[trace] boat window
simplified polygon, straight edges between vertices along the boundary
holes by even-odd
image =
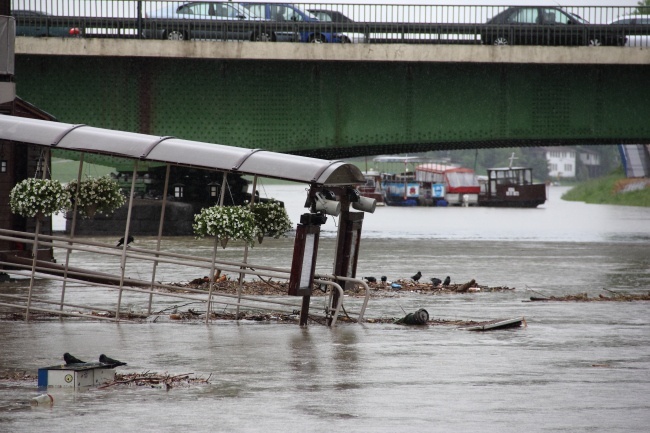
[[[452,172],[447,174],[447,179],[449,186],[453,187],[470,186],[479,186],[478,181],[474,173],[464,172]]]

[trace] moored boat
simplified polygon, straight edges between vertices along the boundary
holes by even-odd
[[[425,197],[431,195],[431,200],[420,200],[422,205],[474,205],[478,204],[478,196],[480,192],[480,188],[477,177],[472,169],[450,165],[434,163],[425,163],[417,166],[415,170],[415,177],[421,186],[421,194],[424,193]]]
[[[546,185],[541,183],[533,184],[532,169],[525,167],[507,167],[503,168],[493,168],[487,169],[487,177],[481,185],[481,192],[477,203],[481,206],[502,207],[522,207],[533,208],[545,203],[546,199]]]
[[[381,173],[377,171],[373,170],[369,170],[362,173],[365,179],[365,184],[358,187],[358,190],[362,196],[377,200],[376,201],[376,205],[380,206],[384,206],[384,197],[381,185]]]

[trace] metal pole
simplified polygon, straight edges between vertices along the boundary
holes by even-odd
[[[164,186],[162,206],[159,227],[156,249],[156,252],[160,250],[161,239],[163,230],[165,213],[168,190],[169,179],[170,175],[170,168],[171,166],[168,162],[166,170],[166,174]],[[151,283],[151,289],[152,291],[155,280],[157,266],[159,262],[155,259],[153,266],[152,276]],[[148,310],[148,314],[151,314],[151,311],[153,294],[149,294]],[[159,257],[157,253],[155,257]]]
[[[32,252],[33,257],[29,289],[28,294],[28,299],[25,316],[25,321],[29,321],[29,312],[31,305],[31,301],[37,260],[38,254],[38,247],[41,219],[37,214],[36,219],[35,234]],[[47,165],[49,154],[49,148],[45,153],[40,155],[44,155],[42,161],[39,160],[39,164],[41,168],[41,178],[45,180],[48,169]],[[38,164],[36,169],[38,172]]]
[[[81,178],[83,166],[84,157],[85,153],[82,152],[80,156],[78,173],[77,180],[77,187],[75,193],[75,197],[72,212],[72,220],[70,232],[70,240],[68,243],[69,246],[72,245],[72,240],[73,240],[75,231],[77,214],[79,195]],[[64,302],[67,280],[67,279],[71,250],[69,247],[66,251],[66,257],[63,278],[61,297],[60,305],[60,309],[62,312]]]
[[[26,311],[25,316],[25,321],[29,321],[29,313],[31,305],[32,294],[33,286],[35,275],[36,264],[38,251],[38,245],[40,228],[41,222],[39,217],[37,216],[36,220],[36,224],[34,242],[32,252],[33,256],[30,281]]]
[[[212,294],[215,281],[215,275],[214,277],[215,269],[216,254],[218,246],[218,236],[215,236],[215,239],[211,264],[209,288],[209,293],[207,305],[206,316],[206,324],[208,324],[212,305]]]
[[[124,283],[126,260],[126,249],[128,244],[128,240],[134,195],[135,183],[137,176],[138,161],[136,159],[134,162],[133,175],[130,193],[129,205],[128,208],[126,225],[120,265],[121,269],[121,273],[119,287],[119,292],[116,313],[116,321],[119,321],[120,315],[120,309]]]
[[[239,307],[239,303],[241,299],[241,294],[243,281],[244,277],[244,273],[240,272],[239,276],[237,293],[238,295],[238,304],[236,310],[236,317],[239,321],[239,314],[240,310]],[[251,212],[254,208],[255,202],[255,193],[257,186],[257,180],[258,178],[256,174],[253,180],[253,184],[250,204],[250,208]],[[247,263],[248,251],[249,247],[248,243],[245,244],[243,263]]]
[[[211,270],[209,276],[210,280],[209,287],[209,294],[207,306],[206,317],[206,324],[208,324],[212,301],[212,293],[215,281],[215,268],[216,254],[218,246],[218,236],[215,236],[215,239],[211,264]],[[223,206],[227,181],[227,173],[223,171],[223,176],[220,194],[219,202],[219,206]]]

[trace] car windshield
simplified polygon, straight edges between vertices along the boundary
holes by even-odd
[[[569,14],[576,20],[582,24],[588,24],[589,22],[580,16],[574,13]]]

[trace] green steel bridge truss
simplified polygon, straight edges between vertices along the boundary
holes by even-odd
[[[650,65],[513,64],[283,61],[52,56],[16,55],[16,85],[17,95],[55,116],[59,121],[165,136],[333,159],[364,155],[450,149],[546,145],[650,143]]]

